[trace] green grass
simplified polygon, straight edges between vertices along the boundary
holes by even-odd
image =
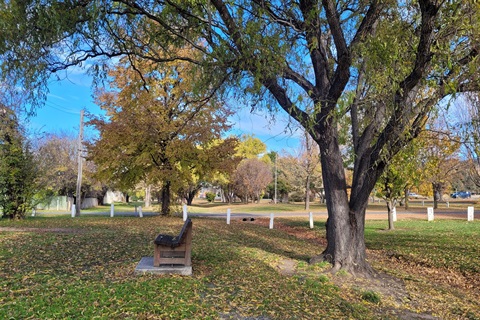
[[[268,220],[253,223],[234,220],[228,227],[223,219],[194,218],[193,250],[192,255],[194,273],[193,277],[143,275],[135,276],[133,270],[142,256],[153,256],[152,240],[159,233],[177,234],[182,224],[181,219],[156,216],[142,218],[85,216],[73,219],[67,216],[29,218],[22,221],[0,221],[0,227],[39,228],[34,232],[0,232],[0,319],[243,319],[247,318],[280,319],[381,319],[394,307],[384,295],[372,305],[371,297],[364,297],[366,291],[350,290],[335,285],[332,276],[322,273],[328,268],[324,264],[312,266],[307,263],[308,259],[323,249],[310,239],[324,237],[324,222],[316,222],[316,229],[310,230],[306,219],[278,219],[274,230],[268,230]],[[438,270],[454,270],[478,279],[479,224],[444,220],[433,223],[414,221],[397,222],[397,231],[384,232],[385,222],[368,221],[366,232],[367,246],[384,257],[394,253],[409,263],[427,265]],[[438,315],[445,319],[468,316],[472,319],[479,318],[478,299],[463,303],[446,289],[429,290],[449,303],[445,308],[414,307],[423,312],[444,312]],[[409,283],[417,283],[423,274],[402,275],[395,264],[385,264],[380,261],[371,261],[377,268],[389,270]],[[295,260],[297,270],[294,276],[282,275],[278,270],[284,259]],[[59,232],[48,231],[44,228],[60,228]],[[407,304],[402,308],[414,308]]]
[[[370,221],[365,229],[367,246],[372,249],[388,251],[391,256],[408,260],[426,266],[456,270],[464,274],[480,274],[480,225],[478,221],[470,222],[463,220],[442,220],[431,222],[415,220],[395,222],[395,232],[384,232],[385,222]]]

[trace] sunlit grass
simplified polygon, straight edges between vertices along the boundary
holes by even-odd
[[[316,240],[325,237],[325,219],[315,220],[315,229],[310,229],[307,217],[276,219],[274,230],[268,229],[268,219],[257,219],[253,222],[234,219],[228,227],[223,219],[193,218],[194,227],[192,257],[193,277],[142,275],[134,275],[133,271],[142,256],[153,256],[152,241],[158,233],[177,234],[183,222],[177,217],[150,216],[145,218],[92,216],[86,215],[79,218],[65,216],[28,218],[22,221],[0,220],[0,227],[38,228],[34,230],[0,232],[0,319],[31,319],[230,319],[260,318],[265,319],[396,319],[392,310],[409,309],[413,312],[432,314],[444,319],[479,318],[479,303],[469,289],[462,290],[439,282],[447,276],[465,277],[465,283],[479,283],[480,222],[440,220],[432,223],[421,221],[398,221],[394,231],[385,231],[386,221],[367,221],[366,238],[368,249],[379,257],[369,259],[375,267],[402,279],[411,291],[413,302],[405,301],[401,307],[383,294],[371,289],[350,289],[333,284],[333,277],[348,280],[349,276],[324,274],[329,269],[327,264],[309,265],[307,260],[324,249]],[[286,260],[293,262],[293,275],[282,274],[281,267]],[[381,300],[365,298],[365,292]]]

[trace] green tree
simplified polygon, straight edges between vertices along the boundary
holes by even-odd
[[[408,209],[408,196],[413,186],[418,186],[424,177],[424,172],[422,169],[423,163],[423,159],[420,151],[424,144],[422,137],[426,134],[421,134],[419,138],[406,145],[391,161],[377,182],[376,189],[377,194],[385,200],[387,205],[389,230],[394,230],[393,211],[400,199],[405,202],[405,209]]]
[[[226,122],[229,112],[213,97],[207,97],[194,91],[195,69],[185,63],[166,64],[160,69],[151,69],[150,64],[123,58],[118,65],[110,71],[110,90],[98,91],[96,95],[97,102],[107,113],[108,119],[95,117],[89,123],[99,130],[100,136],[89,148],[90,156],[98,166],[97,176],[102,180],[109,181],[122,189],[134,188],[137,183],[144,181],[148,184],[161,185],[161,214],[169,214],[173,195],[192,180],[192,174],[202,174],[220,168],[222,158],[233,156],[234,149],[228,139],[218,143],[221,136],[229,127]],[[141,72],[131,70],[132,64]]]
[[[364,221],[369,195],[389,162],[403,146],[418,135],[431,111],[441,99],[453,93],[478,90],[478,41],[480,29],[480,4],[476,1],[442,1],[434,0],[378,1],[289,0],[269,1],[218,0],[202,1],[110,1],[70,2],[51,0],[47,4],[29,0],[4,2],[1,8],[2,28],[0,47],[2,77],[31,91],[34,99],[45,88],[49,74],[89,60],[93,64],[92,71],[102,73],[104,58],[124,56],[141,58],[156,63],[187,61],[206,70],[196,76],[196,84],[211,93],[224,85],[242,88],[242,93],[272,110],[282,109],[303,126],[319,146],[328,213],[327,232],[327,247],[317,259],[328,260],[333,264],[333,272],[342,269],[359,274],[369,274],[372,270],[367,261],[364,234]],[[349,119],[353,176],[350,194],[348,193],[339,126],[345,118]],[[158,48],[184,47],[187,43],[200,54],[194,56]]]
[[[186,199],[187,204],[191,205],[195,196],[202,187],[213,184],[224,178],[230,173],[234,171],[241,159],[235,155],[238,144],[237,138],[233,137],[229,137],[227,138],[214,141],[210,144],[203,147],[197,155],[198,157],[195,162],[191,164],[189,170],[191,176],[186,176],[186,181],[180,189],[180,194],[182,198]]]
[[[461,168],[461,163],[458,157],[458,152],[460,145],[460,140],[452,138],[451,133],[439,130],[433,131],[425,131],[422,140],[425,144],[420,151],[420,157],[423,159],[421,167],[423,172],[424,182],[430,184],[433,193],[434,205],[434,209],[438,208],[438,202],[443,200],[443,195],[450,184],[456,177],[454,173]]]
[[[18,119],[13,110],[9,109],[4,105],[0,104],[0,207],[2,210],[2,217],[13,219],[19,219],[24,218],[27,210],[31,208],[33,197],[35,193],[35,166],[32,152],[19,124]]]

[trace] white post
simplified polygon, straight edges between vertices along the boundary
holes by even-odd
[[[114,217],[114,204],[112,201],[110,209],[110,217]]]
[[[396,207],[393,207],[392,210],[392,217],[394,222],[398,221],[397,220],[397,216]]]
[[[313,213],[311,212],[309,212],[309,216],[310,228],[312,229],[314,228]]]
[[[469,206],[467,210],[467,221],[474,221],[474,207],[470,206]]]
[[[447,208],[449,208],[449,202],[447,200],[446,203]]]
[[[185,203],[183,206],[183,221],[186,221],[187,219],[188,214],[187,210],[187,206]]]
[[[59,200],[57,196],[57,202],[56,200],[57,204],[57,211],[59,211]]]
[[[76,208],[75,210],[75,204],[72,204],[71,211],[71,216],[72,218],[75,217],[75,212]]]
[[[430,221],[434,221],[434,211],[433,207],[428,207],[427,210],[427,220]]]
[[[422,206],[425,206],[425,200],[422,200]]]
[[[142,208],[143,207],[139,206],[139,217],[142,218],[143,216]]]
[[[273,229],[274,217],[274,213],[270,213],[270,220],[269,229]]]
[[[231,211],[232,210],[228,208],[227,211],[227,225],[230,225]]]
[[[35,208],[32,208],[32,215],[30,216],[35,217],[36,213],[36,212]]]

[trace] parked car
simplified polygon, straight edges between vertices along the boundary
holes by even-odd
[[[408,195],[409,198],[423,198],[423,196],[413,192],[409,192]]]
[[[450,196],[453,198],[463,198],[461,199],[469,198],[471,197],[471,193],[466,191],[459,191],[461,192],[456,192],[451,194]]]

